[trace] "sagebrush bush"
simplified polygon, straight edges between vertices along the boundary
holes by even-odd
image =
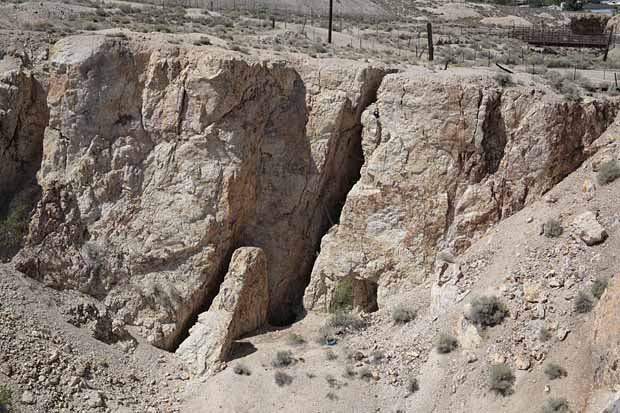
[[[407,323],[415,318],[417,313],[415,309],[411,306],[403,304],[399,304],[395,306],[392,312],[392,318],[395,324],[403,324]]]
[[[587,293],[580,291],[577,296],[575,300],[574,308],[576,312],[581,314],[588,313],[593,309],[593,301],[591,297]]]
[[[343,377],[348,378],[352,378],[356,376],[356,373],[353,367],[354,366],[348,365],[344,367],[346,368],[345,369],[343,373]]]
[[[417,378],[413,377],[409,377],[408,381],[407,382],[407,390],[411,395],[419,390],[419,384]]]
[[[615,160],[611,160],[604,163],[600,168],[597,174],[597,180],[599,184],[604,185],[608,184],[614,181],[620,177],[620,162]]]
[[[564,398],[554,398],[552,399],[548,399],[545,403],[543,407],[543,413],[569,413],[570,409],[568,401]]]
[[[294,359],[291,351],[278,351],[274,357],[272,361],[272,365],[275,367],[285,367],[291,365],[294,361]]]
[[[233,371],[235,374],[242,375],[250,376],[251,374],[251,372],[249,368],[243,364],[242,363],[238,363],[233,367]]]
[[[544,371],[545,375],[551,380],[553,380],[561,378],[567,376],[567,373],[565,369],[556,363],[548,363],[545,368]]]
[[[594,282],[591,288],[591,292],[594,297],[598,299],[600,299],[606,289],[608,285],[608,283],[607,279],[601,278],[597,278]]]
[[[330,312],[350,312],[353,308],[353,283],[350,278],[346,278],[339,282],[335,287],[330,306]]]
[[[335,332],[333,328],[331,326],[327,325],[322,325],[319,329],[316,339],[317,343],[325,345],[328,344],[328,341],[335,338]]]
[[[344,328],[359,329],[365,326],[365,322],[358,316],[354,314],[346,312],[337,312],[330,317],[328,321],[328,326],[336,328]]]
[[[294,346],[301,345],[305,343],[306,341],[302,336],[296,333],[289,333],[287,339],[288,344]]]
[[[499,363],[491,366],[489,374],[489,386],[491,390],[497,393],[505,396],[511,394],[513,390],[512,389],[515,379],[515,377],[510,366],[505,363]]]
[[[509,314],[507,306],[501,302],[497,296],[482,296],[472,300],[471,305],[471,311],[468,317],[473,323],[486,327],[491,327],[500,324]]]
[[[275,381],[278,386],[282,386],[291,384],[293,380],[293,377],[282,371],[276,371],[274,375],[274,377]]]
[[[546,221],[544,225],[544,233],[545,237],[550,238],[556,238],[562,235],[563,231],[563,230],[562,226],[560,222],[556,220],[551,218]]]
[[[438,353],[442,354],[446,354],[451,352],[455,350],[458,346],[458,342],[456,338],[451,335],[446,333],[442,333],[439,337],[437,345],[437,349]]]
[[[506,73],[498,72],[493,77],[499,86],[504,87],[510,86],[513,85],[512,75]]]

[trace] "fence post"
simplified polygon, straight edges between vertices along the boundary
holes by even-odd
[[[427,28],[428,48],[428,53],[429,61],[433,61],[434,59],[434,48],[432,34],[432,26],[431,22],[427,22]]]
[[[328,33],[328,43],[331,44],[332,42],[332,38],[333,18],[333,0],[329,0],[329,14]]]

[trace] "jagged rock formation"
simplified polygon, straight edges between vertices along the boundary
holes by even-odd
[[[0,194],[16,192],[32,179],[40,166],[41,158],[43,134],[48,121],[48,113],[44,92],[41,86],[32,73],[27,68],[23,57],[18,55],[0,54]]]
[[[266,323],[269,297],[268,285],[267,266],[265,255],[260,248],[240,248],[233,253],[230,266],[218,293],[208,311],[199,315],[198,321],[190,330],[190,335],[177,349],[176,354],[189,365],[193,372],[199,375],[209,371],[214,372],[218,367],[218,363],[226,360],[232,349],[233,341],[241,336],[257,329]]]
[[[610,280],[607,290],[602,296],[596,312],[596,317],[594,322],[591,348],[595,372],[594,384],[598,386],[607,386],[612,388],[620,383],[620,371],[618,368],[620,364],[620,312],[618,312],[618,303],[620,299],[620,278],[616,276]]]
[[[270,321],[277,324],[291,321],[306,284],[321,235],[337,217],[341,201],[355,180],[361,164],[361,113],[374,98],[385,70],[351,63],[322,66],[307,60],[289,64],[239,60],[239,55],[208,48],[186,48],[145,41],[125,41],[103,36],[64,38],[53,49],[49,96],[50,120],[45,133],[43,161],[38,177],[44,194],[31,222],[27,246],[15,260],[17,267],[28,275],[58,289],[75,289],[104,301],[116,325],[131,324],[153,344],[174,350],[193,315],[206,309],[216,293],[233,250],[240,246],[258,246],[265,251],[269,269]]]
[[[461,253],[493,225],[537,199],[580,165],[591,153],[589,146],[614,119],[615,105],[607,101],[572,102],[544,88],[528,87],[499,88],[491,79],[461,72],[431,73],[421,68],[415,71],[387,76],[380,89],[377,102],[364,113],[363,148],[365,161],[360,180],[348,195],[340,223],[323,238],[321,247],[304,300],[307,309],[328,310],[335,285],[349,277],[357,285],[377,290],[379,305],[385,304],[392,290],[400,287],[403,277],[418,282],[426,278],[433,267],[437,253],[446,248]],[[364,308],[368,300],[367,296],[354,297],[355,305]]]

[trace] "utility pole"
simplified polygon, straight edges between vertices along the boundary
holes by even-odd
[[[332,39],[333,19],[333,0],[329,0],[329,17],[328,36],[328,43],[332,44]]]

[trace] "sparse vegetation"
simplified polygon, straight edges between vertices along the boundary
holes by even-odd
[[[600,299],[603,294],[605,291],[608,285],[608,283],[607,279],[603,278],[597,278],[594,282],[591,288],[591,292],[593,296],[597,299]]]
[[[418,391],[419,389],[419,385],[418,381],[416,377],[409,377],[408,381],[407,382],[407,392],[408,390],[409,394],[412,394]]]
[[[330,311],[334,313],[343,313],[350,312],[353,308],[353,283],[350,278],[346,278],[339,282],[334,290],[330,307]]]
[[[11,390],[4,386],[5,385],[0,385],[0,413],[8,413],[12,411],[12,395]]]
[[[353,367],[354,366],[348,365],[344,367],[346,368],[345,369],[343,373],[343,377],[348,378],[354,378],[356,375],[356,373]]]
[[[493,77],[497,84],[502,87],[506,87],[510,86],[514,84],[512,78],[511,74],[501,72],[497,72]]]
[[[25,208],[21,206],[17,206],[9,210],[9,211],[5,218],[0,220],[0,245],[1,249],[12,249],[20,247],[27,232],[28,220],[28,215]]]
[[[570,410],[568,401],[564,398],[554,398],[552,399],[548,399],[545,403],[543,407],[543,413],[568,413]]]
[[[333,328],[328,325],[325,325],[320,327],[316,338],[316,341],[320,344],[326,345],[330,343],[328,342],[335,339],[335,333]]]
[[[549,379],[552,380],[558,379],[567,376],[567,373],[565,369],[556,363],[548,363],[545,368],[544,372]]]
[[[539,338],[542,342],[546,342],[552,338],[552,335],[550,331],[547,327],[543,326],[539,331]]]
[[[510,366],[505,363],[499,363],[491,366],[489,376],[489,385],[491,390],[495,392],[504,396],[512,394],[513,390],[512,387],[515,381],[515,377]]]
[[[611,160],[601,165],[599,170],[597,174],[597,180],[600,185],[605,185],[611,183],[620,177],[620,162],[616,160]]]
[[[557,238],[562,235],[563,229],[561,223],[555,219],[551,218],[546,221],[544,225],[544,229],[543,232],[545,237],[550,238]]]
[[[446,333],[442,333],[439,338],[437,345],[437,349],[438,353],[442,354],[446,354],[451,352],[455,350],[458,346],[458,342],[456,338],[451,335]]]
[[[273,366],[278,368],[282,367],[286,367],[294,363],[294,359],[291,351],[278,351],[272,361]]]
[[[296,333],[289,333],[287,339],[288,344],[292,346],[298,346],[303,344],[307,341],[300,335]]]
[[[293,377],[282,371],[276,371],[274,376],[275,382],[280,387],[291,384],[293,380]]]
[[[336,353],[330,349],[328,350],[327,350],[325,354],[328,361],[332,361],[337,359],[338,357]]]
[[[574,308],[576,312],[581,314],[588,313],[593,309],[593,301],[591,297],[587,293],[580,291],[577,296],[575,300]]]
[[[500,324],[509,314],[507,306],[501,302],[497,296],[482,296],[472,300],[471,305],[471,311],[469,315],[470,320],[476,324],[486,327],[491,327]]]
[[[337,396],[336,394],[332,392],[328,392],[326,396],[326,398],[333,401],[339,398]]]
[[[411,321],[415,318],[417,313],[415,309],[409,305],[403,304],[399,304],[395,306],[392,312],[392,318],[395,324],[405,324]]]
[[[365,326],[365,322],[358,316],[354,314],[350,313],[342,312],[337,312],[330,317],[328,321],[328,326],[336,328],[342,328],[359,329]]]
[[[241,363],[237,363],[233,368],[233,371],[235,374],[249,376],[251,375],[251,372],[248,367]]]

